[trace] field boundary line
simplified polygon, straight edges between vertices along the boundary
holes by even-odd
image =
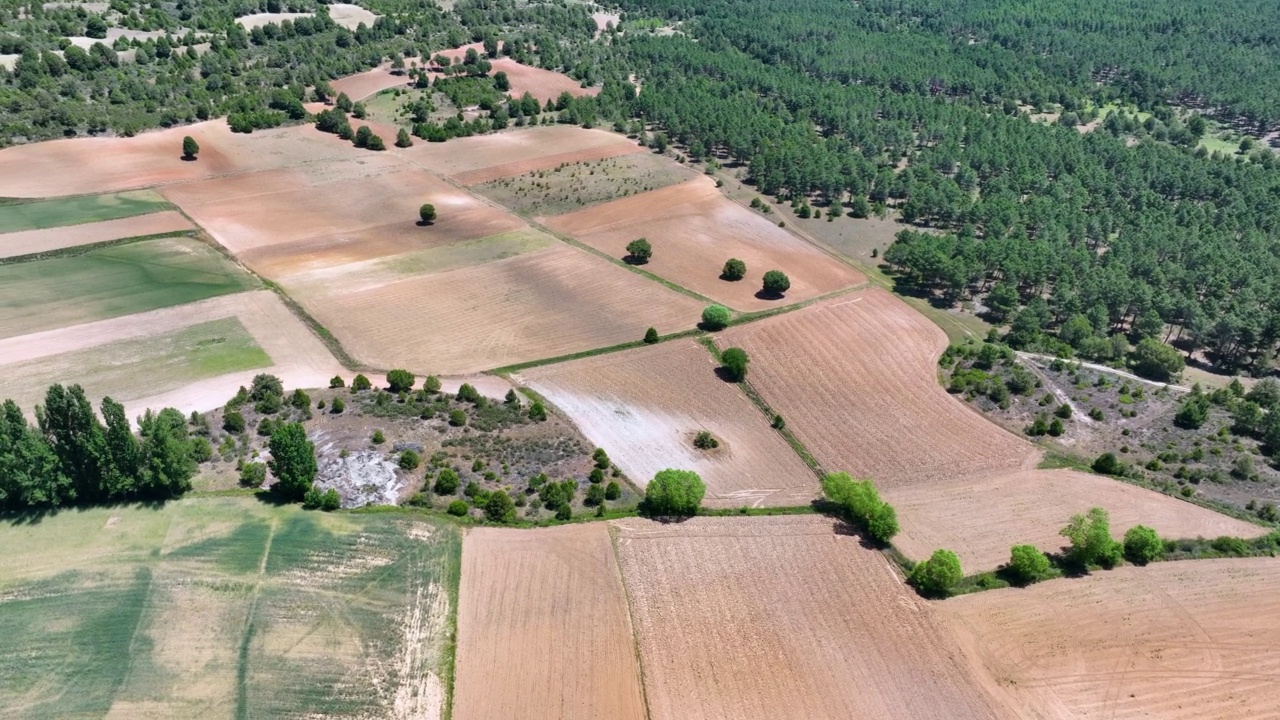
[[[458,645],[458,628],[457,619],[460,601],[460,589],[462,570],[462,556],[467,530],[466,526],[456,528],[457,552],[449,555],[445,575],[445,585],[450,603],[450,608],[447,614],[447,634],[439,668],[445,677],[445,699],[442,707],[440,720],[451,720],[454,708],[456,672],[456,657]]]
[[[161,239],[180,237],[190,237],[197,239],[197,230],[178,230],[152,234],[122,238],[78,245],[35,253],[0,258],[0,266],[83,255],[93,251],[109,247]]]
[[[246,615],[246,621],[238,653],[236,687],[236,720],[247,720],[250,716],[248,710],[248,657],[251,643],[254,633],[254,620],[271,548],[279,521],[272,521],[258,568],[258,582],[254,585],[253,597]]]
[[[650,720],[652,716],[647,691],[647,685],[644,667],[643,655],[640,649],[638,625],[635,615],[630,591],[627,585],[622,569],[622,562],[618,546],[618,528],[611,524],[606,524],[606,531],[609,536],[616,574],[623,590],[624,600],[627,606],[629,628],[631,635],[633,651],[639,675],[641,697],[644,704],[644,713],[646,720]]]

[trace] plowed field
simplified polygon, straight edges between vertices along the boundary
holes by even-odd
[[[897,510],[901,531],[893,540],[895,546],[911,559],[925,559],[938,547],[956,551],[966,573],[992,569],[1008,561],[1011,545],[1032,544],[1046,551],[1058,551],[1066,542],[1058,533],[1071,516],[1097,506],[1110,511],[1112,535],[1118,538],[1130,527],[1140,524],[1155,528],[1161,536],[1171,538],[1233,536],[1254,537],[1265,533],[1265,529],[1150,490],[1099,476],[1065,470],[1030,470],[991,478],[886,489],[884,496]]]
[[[447,143],[418,143],[401,153],[434,172],[447,176],[462,184],[472,185],[543,169],[554,168],[565,163],[573,163],[647,151],[624,136],[602,130],[563,125],[555,125],[521,129],[452,140]]]
[[[453,715],[460,720],[525,717],[531,718],[643,720],[645,713],[627,603],[606,525],[601,522],[549,529],[529,530],[482,528],[469,532],[464,540],[458,622],[457,673]]]
[[[330,84],[335,93],[345,93],[353,101],[361,101],[376,93],[386,89],[398,87],[410,87],[414,81],[405,73],[397,75],[392,74],[389,63],[368,71],[347,76],[334,80]],[[411,67],[415,62],[411,60],[407,65]]]
[[[985,667],[1019,717],[1198,720],[1277,717],[1280,694],[1280,625],[1273,620],[1280,614],[1280,562],[1269,557],[1159,563],[1145,567],[1129,566],[1080,578],[1050,581],[1022,589],[1008,589],[963,596],[936,605],[976,664]]]
[[[567,414],[594,445],[608,449],[611,459],[641,488],[659,471],[669,467],[697,471],[707,485],[706,505],[716,507],[806,505],[818,494],[817,479],[744,394],[715,375],[716,364],[707,350],[691,340],[669,343],[528,370],[516,378],[543,395]],[[715,450],[694,449],[692,440],[699,430],[709,430],[722,444]]]
[[[765,271],[776,269],[785,272],[792,282],[785,301],[801,301],[865,281],[863,275],[782,229],[761,216],[726,199],[714,186],[714,181],[706,177],[609,202],[545,220],[547,225],[620,259],[626,255],[625,245],[642,236],[653,244],[653,256],[645,270],[739,310],[756,310],[784,304],[782,300],[757,298]],[[747,276],[736,283],[719,279],[724,262],[732,257],[743,260],[747,267]]]
[[[935,620],[934,609],[902,584],[884,555],[861,547],[857,538],[837,533],[832,519],[814,516],[696,519],[669,526],[639,519],[619,521],[618,553],[638,633],[646,692],[652,720],[820,718],[997,718],[979,677],[965,665],[959,648]]]
[[[936,361],[947,342],[945,333],[886,291],[873,289],[787,314],[726,330],[717,342],[721,347],[742,346],[751,358],[749,381],[784,419],[827,472],[842,471],[874,480],[881,489],[926,485],[957,479],[1011,472],[1034,460],[1032,446],[1003,430],[946,393],[936,380]]]
[[[119,219],[61,227],[0,234],[0,257],[14,257],[48,252],[54,250],[120,239],[183,231],[193,229],[191,223],[175,210]]]
[[[511,87],[507,94],[515,98],[522,97],[526,91],[543,103],[550,99],[554,99],[566,92],[575,97],[594,96],[600,92],[600,87],[583,88],[578,81],[563,74],[519,63],[509,58],[493,59],[491,75],[505,71],[510,81]]]

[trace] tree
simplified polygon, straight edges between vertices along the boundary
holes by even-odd
[[[191,161],[195,160],[200,150],[200,148],[196,140],[190,136],[184,136],[182,143],[183,159]]]
[[[1093,461],[1091,467],[1094,472],[1105,475],[1123,475],[1124,468],[1114,453],[1104,452]]]
[[[528,415],[529,419],[539,422],[547,420],[547,412],[542,402],[535,400],[530,406]]]
[[[413,144],[412,138],[406,129],[400,128],[397,134],[397,138],[395,144],[397,148],[407,148],[412,146]]]
[[[1138,525],[1131,528],[1125,533],[1123,542],[1124,550],[1124,557],[1135,564],[1144,565],[1157,559],[1163,552],[1163,543],[1154,529],[1142,525]]]
[[[588,506],[600,506],[605,500],[605,489],[602,485],[594,484],[588,489],[583,503]]]
[[[333,399],[330,408],[330,414],[340,414],[344,412],[345,408],[345,401],[339,397]]]
[[[596,467],[602,469],[606,469],[610,466],[611,462],[606,452],[603,448],[597,447],[594,451],[592,456]]]
[[[489,521],[502,523],[509,523],[515,521],[515,506],[510,496],[503,489],[489,493],[489,497],[485,505],[485,515]]]
[[[737,281],[744,278],[747,270],[745,262],[736,258],[731,258],[725,262],[720,278],[729,281]]]
[[[719,447],[719,442],[711,432],[704,430],[697,433],[693,442],[694,448],[706,450],[715,449]]]
[[[421,225],[430,225],[434,223],[437,218],[437,212],[435,206],[429,203],[421,204],[419,212]]]
[[[624,259],[630,264],[641,265],[648,263],[652,256],[652,247],[650,243],[647,239],[642,237],[628,243],[626,247],[627,255]]]
[[[415,380],[414,375],[409,371],[402,369],[393,369],[387,373],[386,377],[390,393],[397,393],[406,392],[413,387]]]
[[[619,483],[615,481],[610,481],[605,488],[605,499],[612,501],[618,499],[621,495],[621,488]]]
[[[1071,543],[1067,559],[1084,568],[1094,565],[1100,565],[1107,568],[1114,566],[1120,559],[1122,546],[1111,537],[1109,526],[1109,515],[1105,509],[1094,507],[1086,513],[1073,516],[1067,526],[1059,533]]]
[[[873,483],[868,480],[856,480],[846,473],[829,473],[822,478],[822,487],[827,499],[838,507],[846,520],[859,529],[867,533],[878,542],[887,543],[899,530],[896,518],[896,511],[881,499]]]
[[[377,134],[371,134],[366,143],[366,148],[373,151],[385,151],[386,148],[384,140]]]
[[[246,427],[246,422],[243,414],[237,411],[228,411],[224,413],[222,427],[225,432],[232,434],[238,434],[243,432]]]
[[[464,411],[460,409],[455,409],[449,412],[449,425],[456,427],[464,427],[467,423],[467,417]]]
[[[1011,557],[1008,567],[1009,572],[1018,580],[1025,583],[1034,581],[1049,570],[1050,564],[1048,557],[1041,551],[1033,545],[1014,545],[1011,550]]]
[[[683,470],[667,469],[657,473],[646,489],[645,512],[653,516],[691,516],[696,514],[705,493],[705,484],[696,472]]]
[[[504,398],[504,404],[509,407],[519,407],[521,403],[518,395],[514,389],[509,389],[508,392]]]
[[[468,504],[464,501],[459,499],[451,502],[447,509],[448,514],[458,517],[466,516],[469,512],[470,508]]]
[[[726,307],[719,305],[710,305],[702,311],[701,322],[704,329],[713,331],[720,330],[727,326],[730,320],[730,312]]]
[[[1174,417],[1174,424],[1178,427],[1186,429],[1198,429],[1207,421],[1210,408],[1210,402],[1207,396],[1203,394],[1198,395],[1193,392],[1184,399]]]
[[[140,434],[141,473],[138,482],[138,493],[144,496],[156,498],[175,497],[191,490],[191,478],[196,472],[196,463],[192,456],[191,445],[188,435],[186,418],[175,408],[166,408],[157,413],[147,410],[139,422]]]
[[[483,398],[476,388],[468,383],[462,383],[459,388],[456,394],[456,399],[460,402],[469,402],[478,405],[483,402]]]
[[[964,577],[959,560],[955,553],[944,549],[934,551],[929,560],[917,563],[910,573],[909,582],[926,595],[938,597],[946,597],[955,585]]]
[[[439,495],[450,495],[456,493],[459,483],[459,476],[452,468],[445,468],[440,471],[433,487],[433,492]]]
[[[268,444],[271,454],[269,466],[277,481],[271,489],[287,501],[299,501],[311,488],[318,469],[313,443],[307,438],[305,428],[299,423],[285,423],[276,428],[272,433]]]
[[[495,89],[505,93],[511,89],[511,84],[507,75],[504,71],[500,71],[494,74],[493,80]]]
[[[723,375],[732,382],[741,382],[745,380],[747,375],[749,360],[747,353],[742,348],[732,347],[721,353],[721,367]]]
[[[371,382],[364,374],[357,374],[353,380],[351,387],[352,393],[369,390],[373,387]]]
[[[780,271],[776,270],[771,270],[765,273],[763,281],[763,293],[768,296],[776,298],[781,297],[790,287],[790,282],[788,277]]]
[[[357,129],[353,142],[356,147],[361,148],[368,148],[370,139],[373,137],[373,131],[366,125],[362,125]]]
[[[334,376],[329,382],[329,388],[332,389],[342,388],[345,386],[345,382],[341,376]]]
[[[409,449],[403,451],[400,456],[398,462],[399,467],[404,470],[409,471],[416,469],[420,464],[421,459],[418,453],[413,450]]]
[[[647,329],[643,340],[645,344],[654,344],[659,342],[659,336],[655,328],[651,327]]]
[[[1180,352],[1152,337],[1147,337],[1140,341],[1130,356],[1131,362],[1135,373],[1144,377],[1161,382],[1171,382],[1177,379],[1185,367],[1185,360]]]
[[[46,439],[37,429],[30,426],[16,403],[7,399],[0,408],[0,508],[16,509],[56,507],[75,499],[72,482],[63,471],[59,459]]]
[[[240,470],[239,481],[242,486],[253,488],[261,487],[265,481],[267,468],[265,464],[251,462],[243,464]]]

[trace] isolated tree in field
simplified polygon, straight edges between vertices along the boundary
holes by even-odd
[[[421,224],[428,225],[433,224],[437,217],[437,212],[434,204],[427,203],[420,206],[419,212]]]
[[[655,516],[690,516],[695,515],[705,494],[705,484],[696,472],[683,470],[667,469],[657,473],[646,489],[645,510],[647,514]]]
[[[299,423],[284,423],[272,432],[268,445],[271,453],[270,468],[277,481],[271,489],[288,501],[300,501],[311,487],[318,469],[313,444],[307,437],[305,428]]]
[[[1041,551],[1033,545],[1014,545],[1011,550],[1011,557],[1008,567],[1010,573],[1018,580],[1022,582],[1030,582],[1038,578],[1050,568],[1049,558]]]
[[[744,278],[747,270],[745,262],[736,258],[731,258],[725,262],[722,269],[721,278],[730,281],[737,281]]]
[[[648,263],[652,256],[652,247],[650,243],[647,239],[642,237],[628,243],[626,247],[627,255],[624,259],[631,264],[640,265]]]
[[[386,378],[390,392],[395,393],[405,392],[409,390],[413,387],[415,380],[414,375],[409,371],[402,369],[393,369],[387,373]]]
[[[412,138],[406,129],[402,128],[398,131],[395,145],[399,148],[407,148],[412,146],[413,144]]]
[[[647,344],[654,344],[659,342],[659,335],[655,328],[649,327],[645,333],[643,341]]]
[[[196,140],[190,136],[184,136],[182,143],[183,157],[186,160],[195,160],[200,148]]]
[[[955,553],[944,549],[934,551],[929,560],[916,564],[908,580],[924,594],[937,597],[945,597],[956,584],[964,577],[959,560]]]
[[[767,295],[773,297],[781,297],[790,287],[790,282],[788,277],[780,271],[776,270],[771,270],[765,273],[763,280],[763,292]]]
[[[1135,564],[1144,565],[1157,559],[1163,552],[1163,544],[1156,531],[1149,527],[1138,525],[1131,528],[1125,533],[1123,542],[1124,550],[1124,557]]]
[[[733,382],[741,382],[745,380],[747,375],[749,360],[747,353],[741,348],[734,347],[726,350],[721,354],[721,367],[724,377]]]
[[[1123,549],[1122,545],[1114,540],[1110,534],[1109,515],[1105,509],[1095,507],[1089,510],[1087,514],[1078,514],[1072,517],[1068,525],[1059,533],[1070,542],[1068,557],[1071,561],[1085,568],[1092,565],[1100,565],[1106,568],[1112,567],[1120,560]]]
[[[701,319],[704,329],[713,331],[720,330],[727,326],[730,320],[730,312],[726,307],[719,305],[709,305],[702,313]]]

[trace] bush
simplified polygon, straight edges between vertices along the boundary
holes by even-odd
[[[341,398],[334,398],[330,407],[330,414],[341,414],[345,409],[345,401]]]
[[[449,414],[449,425],[456,427],[464,427],[467,423],[467,416],[461,409],[454,409]]]
[[[655,328],[651,327],[647,329],[643,339],[645,344],[654,344],[659,342],[659,336]]]
[[[281,395],[270,394],[258,399],[255,403],[254,408],[256,412],[263,414],[274,414],[278,412],[283,405],[283,399]]]
[[[602,469],[607,469],[610,465],[610,460],[606,452],[603,448],[596,448],[592,455],[596,467]]]
[[[738,281],[744,278],[747,271],[745,262],[736,258],[732,258],[725,262],[722,270],[721,279],[729,281]]]
[[[242,433],[246,427],[246,423],[245,419],[241,413],[237,411],[231,411],[224,414],[222,427],[225,432],[236,434]]]
[[[529,408],[528,417],[532,420],[540,422],[547,420],[547,411],[541,401],[534,401]]]
[[[456,493],[459,483],[459,476],[452,468],[444,468],[440,472],[432,489],[435,494],[444,496]]]
[[[608,501],[617,500],[621,495],[621,488],[619,483],[615,481],[610,481],[605,488],[604,492],[604,496]]]
[[[390,392],[395,393],[405,392],[409,390],[413,387],[415,380],[414,375],[407,370],[399,369],[395,369],[388,372],[386,378]]]
[[[572,507],[567,503],[559,505],[556,509],[555,516],[557,520],[566,521],[570,520],[572,517]]]
[[[409,471],[418,468],[421,462],[419,454],[413,450],[405,450],[400,455],[398,463],[401,469]]]
[[[588,506],[599,506],[605,499],[605,488],[600,485],[592,485],[587,491],[584,501],[584,504]]]
[[[424,380],[423,387],[424,390],[430,393],[438,393],[441,389],[441,383],[438,377],[431,375]]]
[[[379,428],[372,433],[371,442],[376,445],[381,444],[385,442],[385,437],[383,432]]]
[[[719,441],[708,431],[703,430],[698,432],[693,442],[694,448],[706,450],[714,449],[719,447]]]
[[[780,271],[776,270],[771,270],[765,273],[763,280],[763,292],[767,295],[775,297],[781,297],[790,287],[790,282],[788,277]]]
[[[705,484],[696,472],[683,470],[667,469],[657,473],[646,489],[645,513],[655,516],[690,516],[695,515],[705,494]]]
[[[454,500],[448,505],[447,510],[448,514],[459,517],[466,516],[469,512],[469,506],[465,501],[459,500]]]
[[[302,500],[303,509],[319,509],[323,502],[323,494],[318,488],[312,487],[305,491]]]
[[[829,500],[840,508],[848,521],[880,543],[887,543],[899,531],[894,509],[882,500],[872,482],[868,480],[856,480],[846,473],[830,473],[823,477],[822,482],[823,492]]]
[[[627,255],[625,259],[628,263],[639,265],[645,264],[652,258],[652,247],[649,241],[645,238],[639,238],[628,243],[626,247]]]
[[[1157,559],[1163,553],[1163,543],[1154,529],[1142,525],[1138,525],[1129,529],[1124,535],[1123,546],[1124,557],[1135,564],[1144,565]]]
[[[353,392],[357,392],[370,390],[372,388],[372,384],[366,376],[362,374],[357,374],[353,380],[351,388]]]
[[[196,140],[190,136],[184,136],[182,143],[183,155],[184,159],[190,160],[194,160],[199,152],[200,148]]]
[[[735,347],[725,350],[721,355],[721,367],[726,378],[734,382],[741,382],[746,379],[749,361],[747,353],[740,348]]]
[[[323,511],[334,511],[340,509],[341,505],[341,498],[335,489],[331,488],[322,493],[319,508]]]
[[[516,513],[514,504],[510,496],[504,490],[498,490],[490,493],[484,507],[486,518],[492,522],[505,523],[514,522]]]
[[[955,585],[964,577],[958,557],[950,550],[940,549],[934,552],[929,560],[915,564],[908,581],[927,596],[946,597]]]
[[[591,470],[588,477],[589,481],[593,484],[598,484],[604,481],[604,474],[601,468],[596,467]]]
[[[1113,453],[1107,452],[1098,456],[1093,462],[1091,466],[1092,470],[1097,473],[1107,475],[1123,475],[1123,466]]]
[[[265,464],[261,463],[245,463],[240,470],[239,481],[242,486],[253,488],[261,487],[265,481],[267,468]]]
[[[469,402],[473,404],[478,405],[482,403],[483,399],[480,393],[473,386],[468,383],[463,383],[457,392],[456,399],[461,402]]]
[[[710,305],[702,311],[701,322],[704,329],[712,331],[720,330],[727,326],[731,318],[729,310],[723,306],[719,305]]]
[[[1041,551],[1033,545],[1014,545],[1011,550],[1011,557],[1008,567],[1010,573],[1018,580],[1025,583],[1034,581],[1050,569],[1050,563],[1048,557]]]
[[[1089,510],[1087,514],[1078,514],[1073,517],[1067,526],[1063,528],[1060,534],[1070,542],[1071,546],[1068,552],[1068,559],[1082,567],[1097,565],[1107,568],[1113,567],[1120,559],[1123,547],[1111,537],[1109,526],[1109,515],[1105,509],[1095,507]]]
[[[437,218],[437,211],[434,205],[429,203],[421,205],[419,210],[420,222],[424,225],[431,225]]]
[[[784,418],[779,414],[775,414],[772,419],[771,423],[771,427],[776,430],[781,430],[785,429],[786,425]]]
[[[1207,396],[1192,393],[1183,401],[1174,417],[1174,424],[1180,428],[1189,429],[1198,429],[1205,423],[1208,418],[1210,402]]]

